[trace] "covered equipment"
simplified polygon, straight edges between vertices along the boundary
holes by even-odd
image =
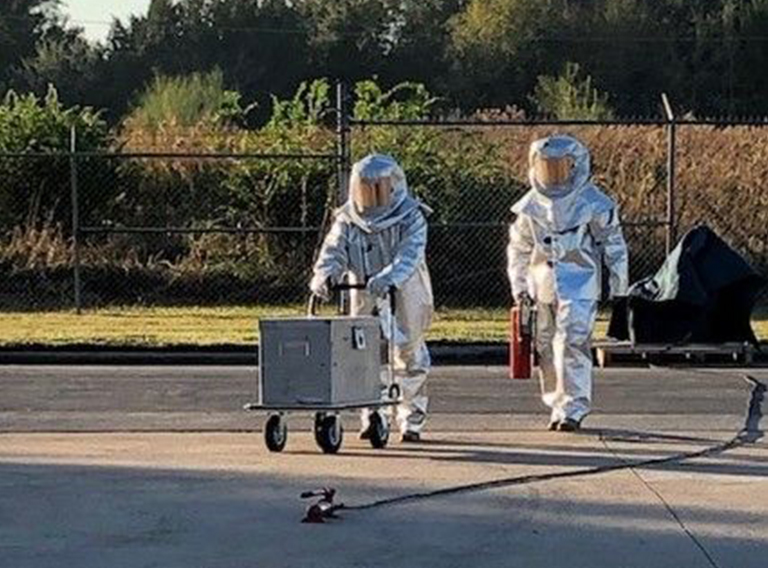
[[[743,258],[707,226],[697,226],[684,236],[656,274],[632,285],[629,290],[628,314],[614,313],[610,324],[609,335],[617,339],[629,339],[634,343],[700,343],[757,342],[750,324],[750,316],[758,296],[766,282]]]

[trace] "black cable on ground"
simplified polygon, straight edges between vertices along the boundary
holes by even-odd
[[[752,389],[744,427],[730,440],[697,451],[675,454],[667,457],[625,462],[612,465],[598,466],[562,472],[507,477],[489,481],[453,486],[435,490],[415,493],[382,499],[357,505],[345,506],[345,510],[365,510],[414,502],[439,497],[477,492],[493,489],[523,485],[552,480],[584,477],[636,468],[644,468],[685,461],[717,454],[752,443],[761,438],[763,434],[759,427],[759,420],[762,415],[761,406],[767,386],[749,375],[743,377],[752,385]]]

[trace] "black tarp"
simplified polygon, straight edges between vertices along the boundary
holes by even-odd
[[[750,324],[750,317],[756,300],[766,281],[735,251],[707,226],[697,226],[684,236],[656,274],[632,285],[629,292],[628,310],[615,310],[610,324],[609,336],[619,339],[630,339],[634,343],[696,343],[757,342]]]

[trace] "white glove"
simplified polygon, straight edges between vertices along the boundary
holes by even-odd
[[[313,295],[318,296],[321,300],[326,301],[330,300],[331,295],[329,279],[323,275],[317,274],[312,279],[310,282],[309,287]]]
[[[392,285],[389,277],[387,276],[378,275],[369,279],[366,286],[366,289],[368,293],[375,297],[383,297],[387,295]]]
[[[526,291],[518,292],[514,297],[514,301],[516,306],[533,305],[533,300]]]

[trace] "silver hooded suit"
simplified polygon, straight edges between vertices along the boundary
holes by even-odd
[[[626,296],[628,285],[628,252],[622,232],[616,203],[591,183],[590,158],[587,148],[577,140],[568,136],[552,136],[533,143],[530,150],[530,160],[532,164],[537,156],[552,158],[570,156],[573,165],[567,182],[557,187],[545,187],[537,180],[532,167],[530,177],[532,189],[511,208],[517,216],[510,229],[508,252],[508,274],[511,282],[513,297],[518,301],[525,293],[536,301],[538,307],[536,344],[539,355],[543,402],[552,409],[552,421],[561,421],[567,418],[579,422],[590,412],[592,391],[592,359],[590,342],[601,292],[601,268],[604,263],[609,272],[611,298]]]
[[[389,156],[373,154],[354,164],[351,175],[352,186],[356,177],[367,179],[390,177],[392,181],[392,195],[389,205],[371,215],[361,215],[350,198],[347,203],[336,211],[334,224],[326,237],[314,269],[313,283],[309,286],[314,290],[325,281],[338,282],[345,274],[351,283],[368,283],[367,291],[351,291],[351,314],[372,314],[376,308],[382,319],[382,328],[385,334],[389,334],[390,307],[382,293],[394,285],[396,305],[394,370],[401,386],[404,400],[397,410],[397,418],[401,432],[420,433],[426,421],[428,401],[425,381],[431,364],[424,336],[431,323],[433,311],[433,294],[425,257],[427,234],[426,207],[409,195],[405,175],[395,160]]]

